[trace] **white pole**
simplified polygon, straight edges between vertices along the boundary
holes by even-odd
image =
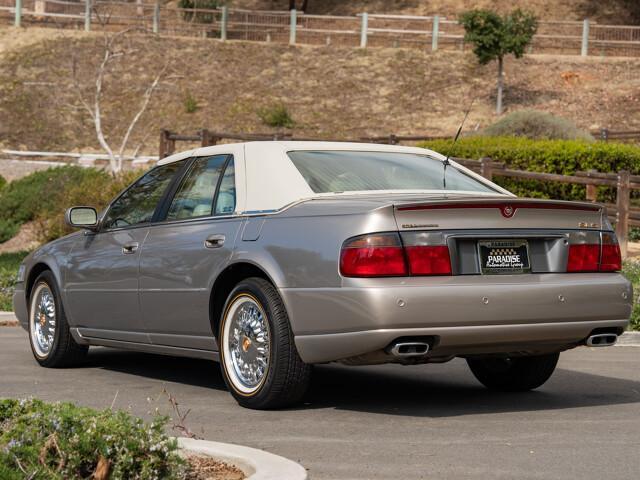
[[[581,50],[581,56],[585,57],[588,56],[589,36],[589,29],[590,25],[589,23],[589,19],[584,19],[583,22],[582,43]]]
[[[439,23],[439,15],[435,15],[433,18],[432,37],[432,51],[436,51],[438,48]]]
[[[14,25],[15,27],[19,27],[21,26],[22,6],[22,0],[15,0],[15,10]]]
[[[87,32],[91,30],[91,0],[85,0],[85,17],[84,28]]]
[[[296,41],[296,35],[297,17],[297,13],[295,9],[290,10],[290,35],[289,44],[291,45],[295,45]]]
[[[368,26],[368,13],[363,13],[361,17],[361,30],[360,47],[362,48],[366,48],[367,44]]]
[[[228,9],[227,5],[222,7],[221,27],[220,38],[223,42],[227,40],[227,33],[228,13]]]

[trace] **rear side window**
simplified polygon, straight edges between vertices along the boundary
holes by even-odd
[[[120,228],[147,223],[151,221],[157,206],[164,193],[176,174],[184,166],[184,160],[157,167],[151,170],[132,185],[112,203],[103,220],[103,227],[107,229]]]
[[[209,157],[198,158],[193,163],[178,189],[172,201],[165,220],[176,220],[210,216],[216,214],[228,214],[233,212],[235,207],[235,180],[233,162],[233,157],[229,155],[218,155]]]
[[[316,193],[388,190],[444,190],[443,174],[444,170],[442,161],[421,154],[394,152],[339,151],[291,151],[288,155],[311,189]],[[446,190],[494,192],[496,191],[452,166],[446,169]]]

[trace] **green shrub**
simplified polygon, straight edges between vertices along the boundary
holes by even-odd
[[[0,189],[1,189],[5,186],[7,182],[5,178],[4,177],[0,175]]]
[[[0,311],[10,311],[13,309],[12,302],[12,298],[16,281],[18,269],[21,262],[28,252],[21,252],[17,253],[4,253],[0,254]]]
[[[9,480],[26,478],[41,479],[51,479],[90,478],[99,464],[109,465],[108,479],[183,478],[186,464],[177,454],[177,441],[166,436],[163,430],[168,420],[164,417],[158,417],[148,424],[122,411],[103,410],[97,411],[67,403],[48,404],[38,400],[0,400],[0,424],[3,428],[0,434],[0,478]]]
[[[199,108],[198,102],[197,102],[196,98],[192,95],[190,91],[187,91],[184,98],[183,103],[185,110],[186,113],[195,113]]]
[[[633,299],[634,300],[630,327],[633,330],[640,330],[640,306],[639,302],[640,292],[640,262],[632,261],[626,261],[623,268],[623,273],[626,277],[633,285],[634,294]]]
[[[292,128],[295,124],[295,123],[286,106],[282,103],[278,103],[273,105],[259,109],[257,113],[259,117],[265,125],[276,128]]]
[[[576,140],[595,141],[589,132],[580,129],[570,120],[555,116],[549,113],[533,110],[522,110],[508,114],[490,126],[485,129],[479,134],[483,136],[513,136],[524,137],[532,139],[553,139]]]
[[[51,240],[71,231],[64,224],[64,211],[70,206],[80,204],[103,208],[138,172],[128,172],[115,178],[104,171],[91,168],[84,168],[76,166],[64,166],[37,172],[10,183],[0,190],[0,243],[12,238],[18,231],[21,225],[29,221],[37,220],[40,227],[40,234],[43,240]]]
[[[594,169],[600,172],[616,172],[625,168],[636,174],[640,174],[640,147],[625,144],[597,142],[588,142],[576,140],[533,140],[521,137],[486,137],[474,136],[460,139],[453,148],[451,140],[435,140],[421,143],[420,145],[454,157],[474,159],[489,157],[498,162],[503,162],[511,168],[525,170],[569,175],[579,171]],[[514,179],[496,176],[495,182],[520,196],[574,200],[585,200],[585,186]],[[599,187],[599,201],[613,202],[615,198],[615,189],[611,188]]]

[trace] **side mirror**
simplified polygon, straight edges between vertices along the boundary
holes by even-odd
[[[98,217],[96,209],[92,207],[80,206],[68,208],[65,214],[65,220],[68,225],[75,228],[82,228],[90,230],[95,230],[98,225]]]

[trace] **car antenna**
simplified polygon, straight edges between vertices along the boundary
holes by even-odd
[[[459,138],[462,131],[464,125],[471,110],[476,97],[474,96],[471,101],[466,111],[463,119],[459,127],[451,145],[448,153],[443,163],[443,190],[446,190],[446,172],[447,168],[450,164],[450,155],[452,150]]]

